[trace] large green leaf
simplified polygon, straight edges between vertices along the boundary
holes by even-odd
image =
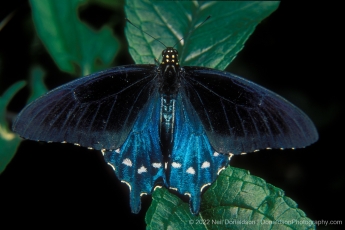
[[[118,40],[114,37],[110,28],[104,26],[100,31],[95,31],[81,22],[77,15],[78,11],[78,7],[82,1],[78,0],[40,1],[42,0],[30,0],[32,11],[33,19],[37,32],[43,43],[58,66],[62,70],[73,74],[84,75],[91,73],[103,68],[109,67],[118,50],[119,44]]]
[[[180,60],[181,65],[198,66],[204,66],[221,70],[225,69],[243,47],[245,42],[260,22],[278,7],[279,2],[267,1],[168,1],[127,1],[125,11],[128,18],[142,30],[139,30],[130,24],[126,28],[126,35],[128,40],[130,53],[136,63],[144,64],[153,63],[155,58],[159,58],[164,46],[147,35],[142,32],[145,31],[161,41],[167,46],[173,46],[178,42],[177,48],[179,52]],[[211,14],[210,19],[200,27],[196,28],[199,24],[205,20]],[[185,38],[179,43],[178,41],[182,38]]]
[[[148,225],[148,229],[302,229],[315,229],[314,222],[307,217],[303,211],[297,208],[297,204],[291,199],[285,196],[282,190],[266,183],[263,179],[250,175],[248,171],[229,167],[222,171],[216,181],[205,193],[202,197],[201,210],[200,214],[196,216],[192,215],[187,204],[165,189],[156,189],[153,194],[153,199],[152,204],[147,212],[146,221]]]
[[[11,160],[15,153],[20,142],[20,138],[10,130],[6,121],[6,109],[9,103],[14,96],[19,90],[25,86],[25,81],[21,81],[14,84],[6,90],[0,98],[0,174],[4,171],[7,165]]]

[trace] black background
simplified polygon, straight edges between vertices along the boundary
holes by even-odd
[[[286,195],[294,200],[311,220],[344,220],[344,187],[345,182],[343,160],[344,122],[343,83],[343,40],[340,33],[343,29],[341,22],[340,5],[320,3],[307,4],[282,2],[277,10],[260,24],[236,59],[226,70],[251,80],[283,96],[299,107],[309,115],[317,127],[320,137],[318,142],[304,149],[292,150],[267,150],[242,156],[237,156],[232,159],[231,166],[249,170],[251,174],[263,178],[268,182],[284,190]],[[100,229],[107,227],[115,229],[121,225],[131,228],[145,228],[144,215],[150,203],[150,197],[144,198],[142,211],[137,215],[130,213],[128,188],[118,180],[110,167],[105,164],[100,152],[88,150],[68,144],[49,144],[30,141],[22,141],[17,153],[0,177],[0,229],[5,224],[11,224],[12,227],[22,225],[36,227],[65,226],[87,227],[91,224],[97,224]],[[4,5],[0,3],[1,20],[15,9],[17,13],[0,32],[0,56],[2,60],[0,68],[0,93],[16,81],[26,78],[29,74],[29,67],[34,63],[40,64],[47,71],[46,84],[50,89],[73,79],[68,75],[60,72],[44,49],[34,32],[30,18],[30,8],[28,2],[16,0]],[[113,25],[114,31],[122,37],[125,24],[123,11],[104,10],[93,6],[80,11],[83,20],[92,22],[95,29],[115,14],[118,21]],[[24,105],[28,94],[28,89],[20,91],[8,108],[14,114],[9,114],[10,121]],[[116,65],[129,64],[133,63],[124,45],[116,61]],[[327,226],[328,229],[340,229],[341,226]],[[321,225],[318,229],[327,228]]]

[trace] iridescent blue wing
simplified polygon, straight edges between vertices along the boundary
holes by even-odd
[[[299,109],[283,98],[268,90],[247,80],[241,78],[230,73],[201,67],[184,67],[185,71],[185,75],[183,79],[183,86],[187,97],[190,101],[202,123],[208,138],[213,148],[218,152],[238,154],[266,148],[293,148],[304,147],[314,142],[318,139],[318,134],[314,125],[310,119]]]
[[[103,152],[105,160],[112,166],[118,178],[129,186],[130,192],[130,204],[132,213],[139,213],[141,206],[141,196],[144,194],[151,194],[152,189],[160,179],[161,185],[165,184],[165,176],[163,159],[160,147],[158,128],[159,127],[160,103],[160,97],[158,92],[156,89],[148,102],[139,113],[132,129],[123,145],[118,149],[111,151],[105,151]]]
[[[178,95],[176,102],[175,122],[174,131],[174,144],[168,165],[167,172],[167,176],[168,186],[182,194],[188,195],[190,198],[190,209],[193,214],[197,214],[199,210],[201,198],[201,193],[204,188],[212,183],[217,177],[218,172],[229,163],[229,156],[224,154],[220,154],[213,149],[208,140],[207,136],[197,113],[186,95],[186,92],[182,89]]]
[[[155,89],[154,79],[156,66],[152,65],[128,65],[130,66],[117,67],[83,77],[61,86],[49,92],[36,100],[24,108],[18,116],[13,125],[13,130],[24,138],[34,140],[44,141],[76,143],[82,146],[89,147],[96,149],[117,149],[124,143],[139,113],[148,100]]]

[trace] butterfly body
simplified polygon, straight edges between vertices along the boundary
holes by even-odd
[[[158,72],[155,74],[158,76],[160,84],[159,87],[159,92],[161,96],[160,127],[160,138],[161,148],[164,152],[164,155],[167,156],[171,154],[171,150],[173,146],[173,138],[175,118],[175,107],[176,97],[178,92],[181,85],[181,74],[182,72],[179,65],[177,57],[178,57],[178,51],[171,47],[166,48],[168,49],[163,50],[162,55],[162,61],[157,70]]]
[[[266,148],[296,148],[306,146],[316,141],[318,137],[316,129],[312,122],[303,112],[287,101],[274,93],[264,88],[230,73],[202,67],[180,67],[175,49],[168,48],[162,52],[162,62],[159,66],[151,65],[133,65],[118,67],[96,73],[76,80],[54,89],[25,107],[18,116],[13,125],[13,130],[25,138],[34,140],[76,143],[82,146],[102,150],[106,162],[113,167],[118,178],[129,186],[132,212],[136,213],[140,211],[140,197],[144,194],[150,194],[156,185],[163,185],[185,195],[190,196],[190,205],[192,213],[198,213],[201,200],[201,191],[216,179],[219,171],[229,163],[229,156]]]

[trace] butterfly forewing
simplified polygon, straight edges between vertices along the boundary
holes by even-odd
[[[77,143],[83,146],[90,147],[97,149],[116,149],[125,141],[136,119],[139,112],[146,103],[155,88],[154,82],[152,81],[155,77],[155,65],[131,65],[129,66],[114,68],[85,77],[71,82],[47,93],[23,109],[16,120],[13,125],[13,130],[26,139],[45,141]]]
[[[222,153],[228,153],[239,154],[243,152],[252,152],[257,149],[272,148],[283,148],[304,147],[316,141],[318,137],[315,127],[310,119],[299,109],[278,95],[262,87],[251,82],[229,73],[212,69],[197,67],[184,67],[185,71],[184,83],[183,86],[187,96],[195,109],[203,125],[212,146],[218,151]]]

